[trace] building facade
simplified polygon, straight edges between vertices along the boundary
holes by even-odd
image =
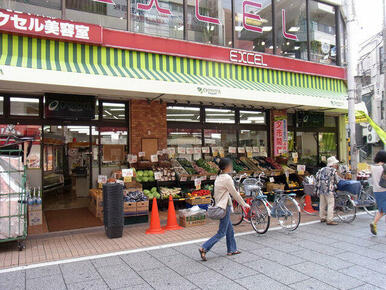
[[[138,0],[49,0],[1,0],[0,5],[0,125],[3,141],[11,129],[18,135],[33,138],[34,142],[27,161],[29,184],[44,188],[43,203],[47,209],[54,209],[81,206],[89,188],[95,187],[100,176],[110,176],[113,171],[128,165],[127,154],[134,155],[139,159],[149,159],[160,152],[174,152],[192,159],[197,154],[245,154],[292,159],[311,168],[318,168],[332,154],[345,161],[347,152],[345,121],[347,110],[347,97],[345,68],[344,26],[339,8],[340,1],[288,0]],[[59,205],[55,193],[58,189],[71,191],[76,199]]]

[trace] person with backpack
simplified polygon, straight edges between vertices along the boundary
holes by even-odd
[[[202,260],[207,262],[206,254],[220,239],[226,236],[227,254],[228,256],[240,254],[241,252],[237,250],[232,223],[230,219],[230,215],[233,210],[231,196],[244,208],[251,208],[244,200],[235,188],[233,180],[229,174],[233,172],[233,163],[231,159],[227,158],[222,158],[218,165],[220,170],[214,184],[214,198],[217,209],[223,212],[222,216],[220,220],[218,232],[211,238],[203,244],[199,251]]]
[[[335,199],[335,193],[338,184],[341,179],[338,173],[339,160],[337,160],[335,156],[332,156],[327,159],[327,166],[322,168],[317,172],[316,177],[316,193],[319,197],[320,201],[319,210],[320,220],[323,224],[324,221],[328,225],[337,225],[338,223],[333,220],[334,213]]]
[[[386,151],[382,150],[377,152],[374,158],[375,165],[371,165],[372,186],[378,209],[378,210],[373,221],[370,225],[370,230],[373,235],[377,235],[377,223],[382,217],[386,212]]]

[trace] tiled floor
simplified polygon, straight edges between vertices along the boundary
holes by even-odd
[[[86,256],[113,252],[118,251],[148,247],[210,237],[217,231],[218,225],[217,221],[209,221],[206,225],[187,228],[180,230],[167,232],[161,235],[148,235],[144,234],[149,224],[143,224],[127,226],[124,229],[123,237],[118,239],[108,239],[105,234],[103,227],[92,231],[88,231],[49,235],[42,237],[37,236],[28,238],[26,242],[26,249],[20,252],[17,249],[15,243],[8,243],[0,244],[0,268],[7,268],[22,265]],[[252,231],[251,225],[244,222],[240,225],[235,227],[236,233]],[[315,217],[303,215],[302,222],[306,222],[317,218]],[[271,222],[271,227],[276,227],[277,223],[274,218]],[[167,222],[163,219],[166,215],[164,212],[161,216],[162,224]]]

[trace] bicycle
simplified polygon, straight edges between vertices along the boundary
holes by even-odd
[[[265,174],[261,173],[258,177],[258,179],[252,178],[248,178],[244,180],[243,184],[246,195],[253,196],[246,199],[246,202],[250,205],[250,209],[245,210],[235,201],[233,201],[234,211],[232,219],[232,224],[236,226],[243,221],[249,222],[257,233],[262,234],[266,233],[268,231],[270,224],[271,216],[277,218],[281,227],[286,230],[293,231],[297,229],[300,223],[301,218],[299,205],[293,197],[297,194],[286,194],[281,190],[276,190],[274,201],[272,204],[267,200],[267,196],[263,194],[262,189],[263,184],[260,178]]]
[[[361,183],[361,190],[359,194],[357,199],[354,199],[355,206],[358,208],[363,208],[366,212],[368,214],[373,217],[374,217],[376,212],[377,206],[374,194],[372,188],[367,180],[362,180]]]
[[[356,210],[357,206],[356,206],[351,194],[345,191],[341,191],[337,190],[335,194],[334,213],[337,218],[342,222],[346,223],[350,223],[354,221],[356,217]],[[319,198],[313,194],[309,193],[315,190],[308,188],[303,196],[300,201],[301,211],[310,215],[314,215],[314,216],[318,215],[318,211],[308,210],[305,206],[305,197],[308,193],[314,200],[313,202],[319,202]],[[312,206],[313,209],[313,205]]]

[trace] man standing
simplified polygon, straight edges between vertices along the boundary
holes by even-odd
[[[320,199],[319,211],[321,220],[321,222],[325,222],[329,225],[337,225],[337,222],[333,221],[334,211],[335,196],[335,191],[340,180],[337,169],[338,169],[339,160],[338,160],[334,156],[327,158],[327,166],[319,170],[316,175],[316,193]]]

